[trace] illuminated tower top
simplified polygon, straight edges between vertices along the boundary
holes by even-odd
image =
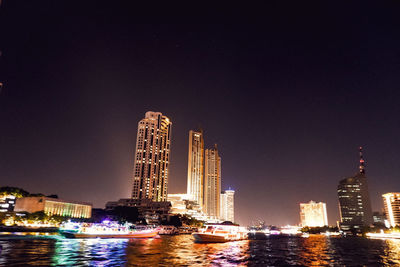
[[[362,147],[360,147],[359,150],[360,159],[359,172],[361,174],[365,174],[365,167],[364,162],[365,164],[363,157]]]

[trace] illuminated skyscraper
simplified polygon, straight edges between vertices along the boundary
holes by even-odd
[[[162,115],[162,113],[149,111],[145,113],[145,118],[140,121],[138,125],[134,171],[132,198],[135,199],[150,199],[154,201],[167,201],[168,172],[170,152],[171,130],[172,123],[167,117]]]
[[[328,224],[326,208],[326,204],[321,202],[317,203],[313,201],[308,202],[310,203],[300,203],[300,214],[301,224],[304,228],[305,226],[312,227],[320,227],[327,226]]]
[[[400,193],[396,192],[397,193],[387,193],[382,195],[383,198],[386,217],[391,227],[395,226],[400,225]]]
[[[367,180],[365,174],[365,169],[362,149],[360,146],[360,158],[359,173],[352,177],[346,178],[340,181],[338,187],[339,208],[341,221],[340,226],[341,229],[346,231],[353,228],[358,229],[364,226],[370,226],[373,222],[372,217],[372,213],[368,189]]]
[[[197,202],[201,207],[203,206],[204,176],[204,141],[202,132],[196,132],[190,129],[189,134],[189,142],[188,165],[187,188],[187,193],[190,199]]]
[[[234,195],[235,191],[230,189],[221,193],[220,202],[220,219],[224,221],[229,221],[234,222]]]
[[[221,159],[218,154],[218,150],[216,144],[213,149],[205,149],[205,173],[204,196],[204,212],[209,216],[213,218],[219,218],[220,208],[220,203],[221,181]]]

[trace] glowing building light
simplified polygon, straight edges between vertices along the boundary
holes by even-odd
[[[304,226],[313,227],[322,227],[328,225],[328,222],[326,208],[326,204],[321,202],[317,203],[313,201],[308,202],[310,203],[300,203],[300,214],[301,224],[304,228]]]
[[[400,225],[400,193],[396,192],[390,192],[392,193],[387,193],[382,195],[383,198],[385,211],[387,219],[389,226],[393,227],[397,225]]]

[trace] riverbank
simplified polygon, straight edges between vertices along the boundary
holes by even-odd
[[[34,227],[14,226],[0,226],[0,232],[40,232],[53,233],[58,231],[58,227]]]

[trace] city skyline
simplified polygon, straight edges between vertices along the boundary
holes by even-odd
[[[137,125],[147,110],[160,111],[173,122],[171,156],[169,162],[168,193],[181,193],[187,190],[188,131],[198,125],[207,130],[205,148],[217,143],[223,163],[221,189],[231,188],[235,190],[235,220],[244,225],[260,220],[277,225],[298,224],[298,205],[313,199],[326,203],[330,225],[339,220],[337,188],[339,182],[358,169],[356,149],[364,146],[372,211],[383,211],[382,193],[400,191],[399,178],[400,168],[398,150],[400,146],[399,99],[400,70],[398,66],[400,41],[396,8],[350,3],[337,14],[335,7],[321,4],[312,9],[285,8],[278,13],[273,6],[259,23],[207,24],[137,23],[143,15],[134,16],[128,4],[93,5],[86,3],[63,2],[56,6],[3,0],[0,11],[2,38],[0,62],[0,81],[3,85],[0,94],[0,177],[2,185],[21,187],[31,192],[57,193],[61,198],[93,203],[94,207],[103,207],[107,201],[131,197]]]

